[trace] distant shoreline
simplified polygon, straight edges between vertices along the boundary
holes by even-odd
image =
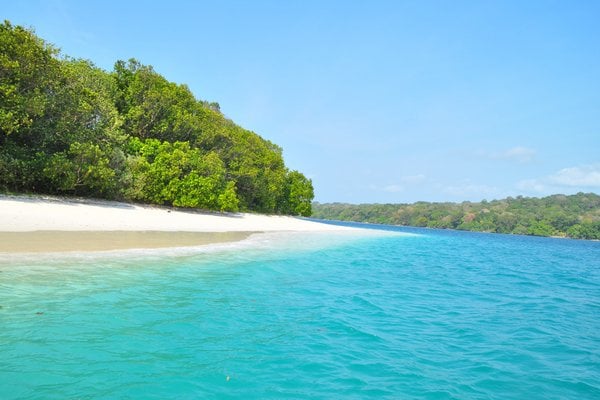
[[[517,236],[537,238],[545,238],[556,239],[573,240],[577,241],[580,240],[596,242],[600,242],[600,239],[584,239],[565,236],[549,236],[531,235],[512,233],[506,233],[487,231],[480,231],[451,228],[445,228],[421,226],[406,225],[390,224],[386,223],[366,222],[353,221],[347,220],[333,219],[313,218],[313,220],[318,222],[323,221],[324,223],[359,224],[367,225],[376,229],[379,227],[384,227],[403,228],[419,230],[446,231],[453,232],[478,234],[501,235]]]
[[[312,207],[313,217],[318,219],[348,221],[399,226],[508,234],[548,237],[593,240],[600,240],[600,196],[594,193],[578,193],[573,195],[557,194],[541,198],[534,198],[520,196],[491,201],[452,203],[419,202],[411,204],[359,204],[337,203],[314,203]]]

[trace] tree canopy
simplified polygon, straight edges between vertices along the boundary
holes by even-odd
[[[5,21],[0,27],[0,190],[86,196],[224,211],[250,210],[260,212],[310,216],[313,196],[312,182],[298,171],[291,171],[285,166],[281,148],[256,134],[237,125],[222,114],[219,103],[197,100],[187,86],[171,82],[148,66],[134,59],[116,62],[113,71],[104,71],[89,61],[62,56],[56,48],[35,35],[32,31]]]
[[[600,240],[600,196],[592,193],[579,193],[575,195],[555,195],[542,198],[510,197],[502,200],[455,203],[436,203],[420,202],[412,204],[363,204],[357,205],[337,203],[323,204],[313,203],[313,217],[324,219],[435,228],[543,236],[556,236]]]

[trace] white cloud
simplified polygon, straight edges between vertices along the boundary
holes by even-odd
[[[582,190],[593,188],[600,188],[600,163],[595,164],[585,165],[574,167],[564,168],[553,174],[548,176],[536,179],[531,179],[523,180],[517,183],[517,188],[527,192],[548,194],[562,192],[566,189],[580,188]]]
[[[600,187],[600,164],[594,164],[592,165],[585,165],[583,166],[566,168],[562,169],[555,174],[549,177],[549,181],[556,184],[566,186],[596,187]]]

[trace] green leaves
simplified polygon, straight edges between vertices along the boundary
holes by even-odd
[[[71,144],[68,152],[62,152],[53,154],[44,169],[45,176],[51,181],[58,192],[81,195],[98,196],[109,194],[114,186],[115,171],[109,167],[109,159],[106,154],[98,145],[90,143],[80,143],[76,142]]]
[[[62,139],[68,142],[77,141],[95,141],[104,145],[120,144],[126,139],[122,131],[123,119],[119,114],[114,103],[115,84],[109,75],[86,60],[79,60],[67,59],[60,64],[64,82],[61,86],[59,101],[53,109],[55,115],[56,125],[53,130],[54,140]]]
[[[113,78],[117,87],[116,104],[124,118],[124,127],[130,135],[140,138],[154,138],[163,141],[191,141],[199,132],[200,123],[199,116],[199,110],[201,103],[197,102],[192,94],[186,86],[169,82],[150,67],[142,65],[137,61],[132,59],[127,63],[120,61],[116,62]]]
[[[0,27],[0,136],[27,132],[45,112],[53,99],[60,67],[59,61],[54,57],[57,53],[55,49],[34,35],[32,31],[17,26],[13,26],[6,20]]]
[[[238,211],[239,207],[239,200],[236,194],[236,189],[234,181],[229,181],[226,185],[224,190],[219,196],[218,200],[220,211],[224,212],[225,211],[234,212]]]
[[[128,169],[131,175],[130,189],[125,190],[125,196],[130,199],[159,204],[165,204],[183,207],[225,210],[235,210],[239,201],[236,195],[234,183],[225,181],[226,170],[218,155],[213,152],[203,153],[198,149],[192,149],[188,142],[161,142],[155,139],[140,140],[135,138],[130,141],[129,148],[132,152],[128,160]]]
[[[173,83],[136,60],[117,61],[113,72],[108,73],[96,67],[90,61],[58,57],[60,53],[29,30],[4,22],[0,27],[0,189],[103,197],[224,211],[251,210],[262,212],[309,215],[313,191],[311,182],[295,171],[290,172],[285,166],[281,148],[256,134],[238,126],[222,114],[218,102],[197,101],[187,86]]]
[[[287,174],[287,180],[286,184],[287,192],[287,210],[290,214],[310,217],[312,213],[311,203],[314,196],[314,192],[311,180],[307,179],[304,175],[297,171],[292,171]]]

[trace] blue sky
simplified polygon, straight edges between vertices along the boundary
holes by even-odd
[[[282,146],[288,167],[302,171],[314,181],[317,202],[375,202],[452,201],[491,199],[517,195],[540,196],[555,193],[600,192],[600,1],[266,1],[16,1],[0,0],[3,17],[15,24],[33,27],[41,37],[61,48],[64,54],[89,59],[109,71],[116,60],[134,57],[176,83],[186,83],[199,99],[220,102],[222,112],[239,124]]]

